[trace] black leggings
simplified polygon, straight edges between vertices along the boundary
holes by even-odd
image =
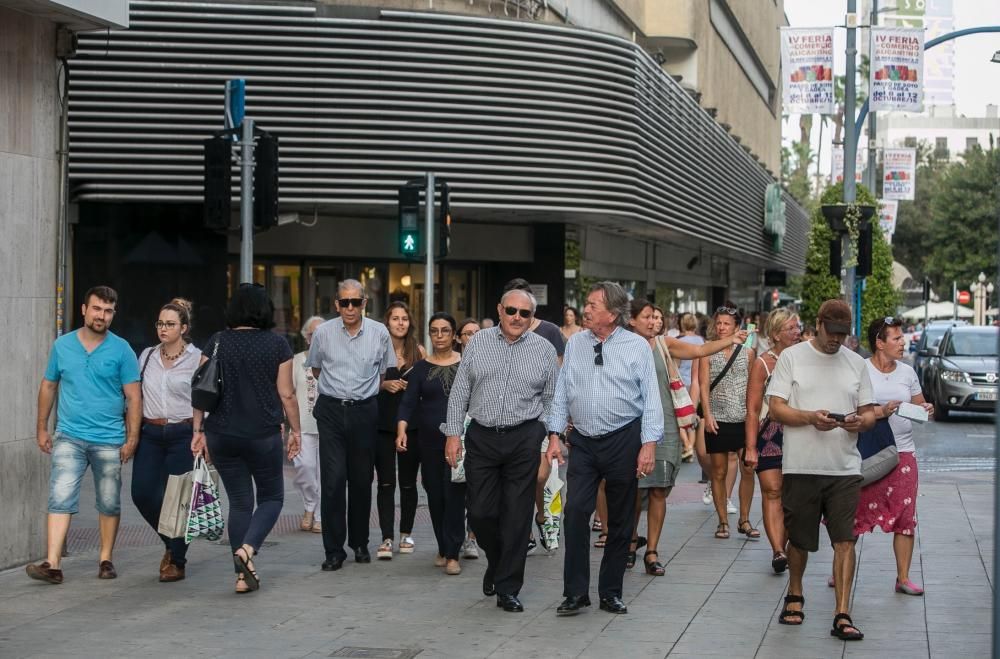
[[[407,452],[397,453],[395,446],[396,434],[379,430],[376,443],[376,466],[378,484],[377,497],[377,507],[380,526],[383,540],[394,538],[396,472],[398,461],[398,475],[400,494],[400,534],[410,534],[413,528],[418,499],[416,486],[418,470],[420,465],[420,449],[417,431],[408,432]]]

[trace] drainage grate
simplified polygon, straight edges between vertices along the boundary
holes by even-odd
[[[328,655],[331,657],[352,657],[378,659],[412,659],[418,655],[422,650],[418,649],[400,649],[378,648],[344,647]]]

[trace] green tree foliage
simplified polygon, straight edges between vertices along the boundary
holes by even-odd
[[[997,218],[997,185],[1000,168],[1000,149],[995,148],[985,151],[977,147],[965,152],[962,162],[952,163],[943,174],[939,186],[930,203],[932,221],[929,231],[931,249],[926,259],[926,272],[937,290],[946,290],[954,279],[963,285],[973,281],[979,272],[984,272],[991,281],[996,277],[996,258],[998,243]],[[918,177],[918,190],[921,183]]]
[[[839,278],[829,275],[830,243],[836,236],[823,216],[819,206],[812,214],[812,222],[806,259],[806,271],[802,281],[802,299],[801,316],[804,322],[814,324],[820,306],[824,300],[841,297]],[[866,282],[866,287],[862,302],[862,319],[863,325],[880,316],[895,314],[898,296],[892,284],[892,250],[879,231],[875,231],[873,243],[873,272]],[[820,199],[821,205],[842,203],[844,186],[840,183],[827,188]],[[863,186],[857,186],[857,203],[864,205],[874,205],[876,201],[872,194]]]

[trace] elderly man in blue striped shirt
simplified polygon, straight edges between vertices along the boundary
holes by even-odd
[[[632,532],[638,478],[645,477],[653,469],[655,444],[662,439],[664,422],[653,358],[648,341],[624,328],[628,318],[629,297],[620,284],[605,281],[595,284],[588,294],[584,315],[586,329],[569,338],[547,426],[551,437],[546,459],[563,461],[560,440],[570,418],[574,424],[567,441],[572,448],[567,474],[567,502],[565,517],[564,601],[557,610],[558,615],[573,615],[590,604],[589,519],[594,511],[598,484],[605,479],[608,505],[608,536],[599,573],[598,591],[601,609],[617,614],[628,613],[621,597],[628,547]]]

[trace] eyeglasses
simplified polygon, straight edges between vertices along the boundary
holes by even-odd
[[[161,329],[165,328],[169,329],[173,329],[179,326],[180,323],[173,321],[155,321],[155,329]]]
[[[604,362],[603,357],[603,342],[600,342],[594,345],[595,358],[594,359],[594,364],[598,366],[603,366]]]
[[[439,336],[448,335],[452,334],[452,330],[449,328],[430,328],[428,333],[432,336]]]
[[[724,314],[734,316],[738,315],[738,311],[736,308],[721,306],[715,310],[715,314]]]
[[[352,306],[356,308],[360,308],[364,304],[365,300],[364,298],[343,298],[337,300],[338,306],[343,309],[345,309]]]
[[[522,318],[526,319],[531,317],[533,315],[533,311],[529,309],[520,309],[512,306],[504,307],[505,312],[508,316],[512,316],[518,315]]]

